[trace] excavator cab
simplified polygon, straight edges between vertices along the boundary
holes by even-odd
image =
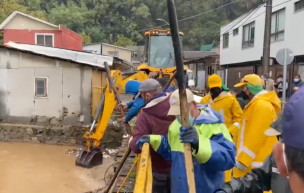
[[[175,60],[174,49],[170,30],[158,29],[156,30],[152,30],[145,32],[146,42],[144,52],[144,56],[143,63],[138,66],[136,70],[142,71],[146,71],[144,72],[150,76],[148,77],[155,78],[163,78],[170,79],[173,75],[176,70],[175,64]],[[185,75],[187,78],[187,73],[188,67],[184,66]],[[181,32],[179,32],[180,36],[181,44],[182,42],[182,37],[185,35]],[[186,82],[189,82],[188,77]],[[172,84],[176,84],[175,80],[174,83]]]
[[[175,60],[173,44],[170,30],[153,30],[145,33],[146,38],[145,53],[144,61],[151,67],[159,69],[163,69],[174,68],[175,66]],[[184,33],[180,33],[180,37],[182,38],[183,34]]]

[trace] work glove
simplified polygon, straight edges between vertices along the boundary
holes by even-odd
[[[137,142],[136,143],[136,144],[139,148],[141,150],[144,143],[149,143],[150,141],[150,136],[148,135],[144,135],[140,138],[139,138]]]
[[[199,141],[198,134],[195,128],[191,126],[186,126],[188,127],[181,127],[180,130],[180,137],[181,143],[190,143],[193,150],[194,149],[197,153],[198,149]]]
[[[236,162],[236,168],[240,170],[244,171],[248,168],[246,166],[241,163],[237,161]]]

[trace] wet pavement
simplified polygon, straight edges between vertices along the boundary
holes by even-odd
[[[34,193],[38,192],[49,193],[81,193],[99,188],[104,186],[104,174],[106,169],[113,163],[113,159],[111,158],[104,159],[103,165],[90,169],[81,168],[75,166],[75,156],[67,154],[67,150],[75,148],[76,147],[46,145],[40,144],[12,143],[0,142],[0,193],[15,193],[19,192],[26,193]]]

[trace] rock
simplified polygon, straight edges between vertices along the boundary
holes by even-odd
[[[12,130],[10,126],[3,126],[2,130],[6,132],[10,132]]]
[[[38,139],[40,143],[44,143],[48,140],[47,136],[41,135],[43,136],[39,136]]]
[[[37,135],[38,132],[36,128],[32,128],[33,134],[36,135]]]
[[[55,129],[57,130],[53,130],[55,131],[55,135],[58,136],[62,136],[63,134],[63,130],[61,129]]]
[[[54,145],[58,144],[58,138],[51,138],[53,139],[46,140],[45,143],[48,144]],[[59,144],[60,144],[60,143],[59,142]]]
[[[46,129],[45,132],[46,135],[49,136],[55,136],[56,134],[54,130],[52,129]]]
[[[40,143],[39,139],[37,138],[39,137],[32,137],[31,140],[31,142],[36,143]]]
[[[84,145],[84,141],[85,143],[84,139],[76,139],[76,144],[79,145]]]
[[[27,127],[26,132],[28,135],[33,135],[34,133],[32,128],[28,128]]]
[[[34,128],[30,125],[25,127],[13,126],[0,126],[0,141],[9,141],[24,142],[39,143],[43,143],[59,145],[85,145],[85,140],[83,137],[85,130],[79,127],[74,126],[69,127],[65,126],[65,127],[60,126],[52,127],[54,126],[49,126],[45,128]],[[114,143],[121,142],[122,135],[119,131],[118,133],[111,129],[111,133],[109,143],[113,143],[113,137],[115,138]],[[109,154],[112,154],[111,150]],[[106,138],[108,137],[103,137]]]
[[[28,142],[32,141],[31,140],[31,137],[27,135],[24,135],[23,137],[23,141]]]
[[[19,132],[20,128],[21,130],[22,128],[15,127],[11,127],[11,132]]]
[[[69,139],[68,143],[69,142],[71,144],[76,144],[77,140],[76,142],[76,139]]]

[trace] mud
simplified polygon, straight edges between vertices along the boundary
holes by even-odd
[[[33,193],[37,192],[50,193],[81,193],[96,189],[104,186],[104,174],[107,168],[113,163],[113,159],[111,158],[104,159],[103,165],[90,169],[86,169],[75,166],[75,156],[67,154],[67,150],[75,148],[76,147],[59,146],[40,144],[14,143],[0,142],[0,170],[1,174],[0,179],[0,193],[15,193],[19,192],[26,193]]]

